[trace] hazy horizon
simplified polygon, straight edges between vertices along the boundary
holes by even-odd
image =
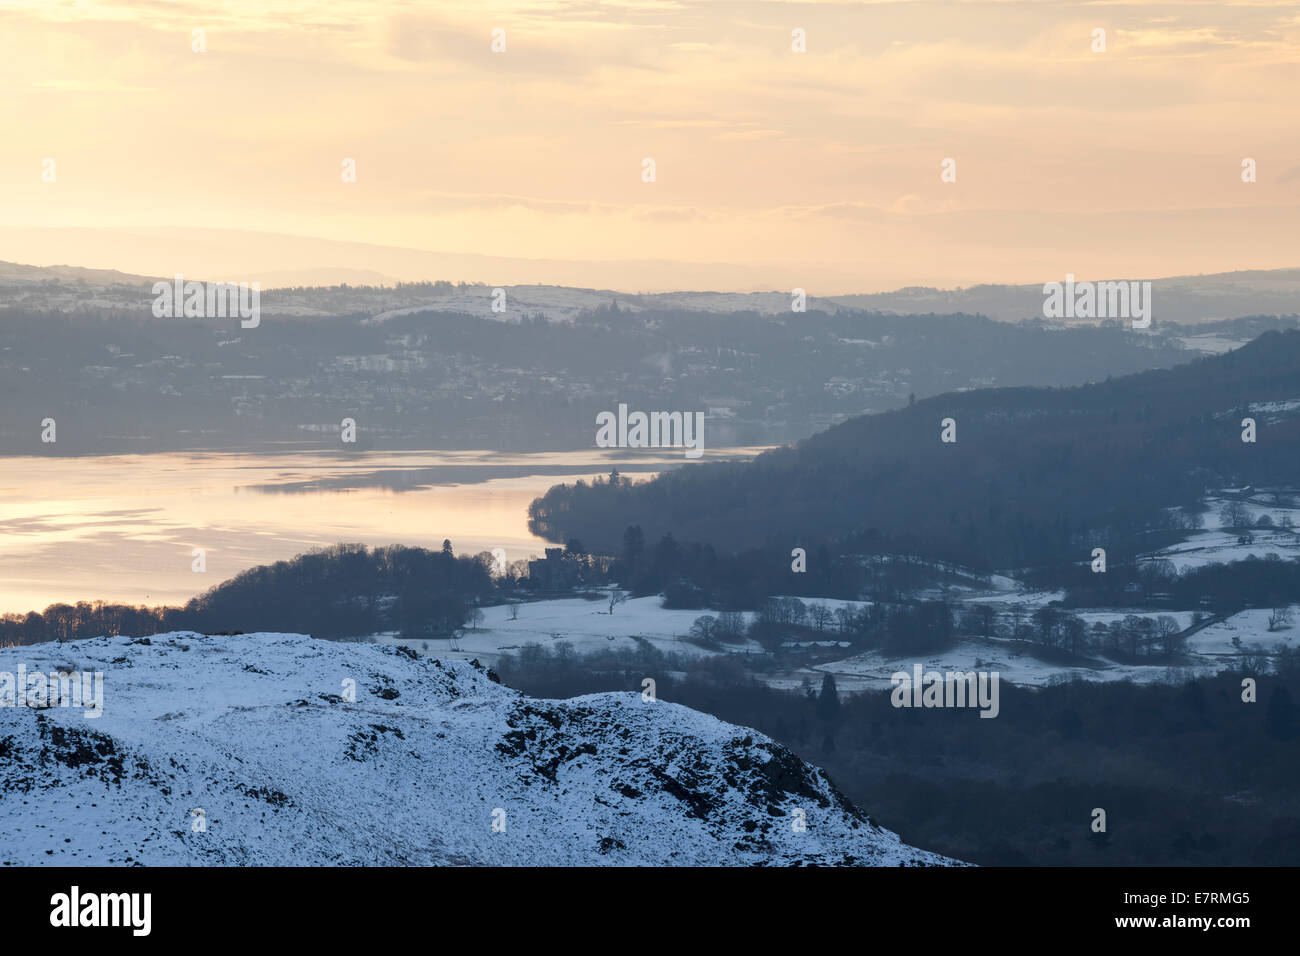
[[[669,260],[644,261],[594,260],[587,262],[524,257],[507,259],[472,254],[339,242],[312,237],[231,230],[207,233],[209,241],[181,230],[116,230],[0,226],[0,263],[43,270],[65,269],[120,273],[123,278],[156,279],[181,274],[202,280],[259,282],[264,290],[340,285],[392,287],[400,283],[445,282],[483,285],[559,287],[637,295],[680,293],[746,294],[785,291],[777,273],[768,278],[752,278],[764,270],[734,263],[682,263]],[[836,279],[812,293],[820,298],[878,294],[925,288],[940,292],[960,292],[987,286],[1032,287],[1063,279],[1063,275],[1042,274],[1014,280],[974,279],[968,282],[877,280]],[[1163,281],[1300,272],[1299,258],[1294,264],[1139,276],[1154,281]],[[110,253],[126,237],[137,237],[144,251],[132,255]],[[168,271],[124,267],[123,260],[171,263]],[[1109,273],[1078,273],[1077,280],[1103,280]],[[685,284],[671,285],[660,277],[681,275]],[[330,265],[339,259],[361,260],[361,265]],[[267,243],[267,250],[249,253],[250,244]],[[278,266],[257,266],[253,259],[269,259]],[[619,275],[640,277],[618,285]],[[384,271],[383,257],[390,256],[389,273]],[[224,245],[214,237],[230,236]],[[796,270],[786,267],[793,279]],[[94,234],[108,234],[101,241]],[[329,251],[312,259],[322,249]]]
[[[242,279],[244,273],[343,268],[401,279],[436,278],[510,285],[538,281],[529,263],[558,283],[634,290],[803,288],[819,296],[905,287],[1037,282],[1067,274],[1127,278],[1289,267],[1299,262],[1300,180],[1300,17],[1294,4],[749,3],[491,3],[467,12],[450,3],[332,4],[326,11],[288,3],[191,3],[133,9],[104,1],[54,6],[26,1],[8,5],[2,51],[10,145],[1,159],[0,259],[168,275],[177,271]],[[339,262],[312,258],[332,243],[346,243]],[[249,231],[281,237],[247,249],[240,242]],[[1242,181],[1245,161],[1254,161],[1255,182]],[[654,160],[654,181],[643,181],[644,160]],[[446,270],[429,276],[433,252]]]

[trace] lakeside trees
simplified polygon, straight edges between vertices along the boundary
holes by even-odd
[[[330,638],[358,636],[394,629],[409,637],[447,637],[466,623],[475,605],[494,593],[490,556],[454,556],[449,541],[441,552],[397,546],[370,549],[358,544],[342,544],[305,553],[292,559],[250,568],[179,607],[137,607],[97,602],[52,605],[41,612],[0,616],[0,643],[21,644],[118,634],[140,635],[173,630],[193,630],[207,633],[239,631],[284,631]]]

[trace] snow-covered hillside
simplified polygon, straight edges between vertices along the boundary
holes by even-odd
[[[1300,521],[1300,512],[1291,493],[1279,489],[1232,496],[1209,495],[1203,501],[1202,529],[1187,531],[1183,540],[1145,556],[1147,560],[1169,561],[1178,572],[1215,563],[1227,563],[1251,558],[1268,559],[1271,555],[1281,559],[1300,558],[1300,533],[1295,529]],[[1225,526],[1222,509],[1231,503],[1242,509],[1246,525],[1235,528]],[[1251,410],[1259,416],[1277,414],[1283,407],[1300,404],[1288,402],[1254,405]]]
[[[298,635],[207,636],[175,632],[146,639],[111,638],[0,649],[0,674],[103,671],[103,715],[91,718],[84,708],[0,706],[0,822],[7,836],[0,857],[3,865],[331,864],[826,864],[922,865],[952,862],[905,845],[846,801],[824,776],[767,737],[677,705],[622,692],[556,701],[523,698],[472,663],[423,658],[402,647],[325,642]],[[355,703],[342,699],[354,681]]]
[[[428,311],[464,313],[491,320],[516,320],[524,316],[543,315],[553,321],[571,321],[583,313],[616,304],[622,310],[634,312],[672,310],[706,313],[753,312],[768,315],[792,315],[792,291],[736,293],[698,291],[635,293],[554,285],[523,284],[496,286],[477,284],[434,288],[428,286],[275,288],[264,286],[259,304],[265,316],[368,315],[367,322],[381,322],[405,315]],[[153,284],[160,279],[171,281],[173,276],[151,278],[104,270],[28,266],[0,261],[0,291],[6,304],[54,311],[77,312],[112,309],[148,311],[154,302]],[[846,311],[846,307],[828,298],[808,297],[807,308],[832,313]],[[189,276],[191,279],[233,282],[251,281],[245,276]],[[497,289],[506,292],[501,301]]]

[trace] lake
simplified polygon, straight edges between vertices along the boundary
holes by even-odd
[[[619,471],[640,478],[683,464],[681,452],[647,453],[595,449],[576,452],[507,455],[488,451],[432,451],[341,454],[309,451],[257,454],[211,452],[67,458],[0,457],[0,612],[42,610],[51,603],[100,600],[136,604],[179,604],[249,567],[284,559],[310,549],[342,542],[438,547],[449,538],[458,554],[504,549],[509,561],[541,554],[548,543],[527,531],[527,506],[553,484]],[[748,458],[762,448],[710,449],[705,460]],[[194,548],[205,550],[206,572],[192,571]]]

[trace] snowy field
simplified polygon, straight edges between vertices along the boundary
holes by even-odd
[[[1168,560],[1181,573],[1187,570],[1211,564],[1241,561],[1251,557],[1264,559],[1273,554],[1282,559],[1300,558],[1300,538],[1291,533],[1252,531],[1253,543],[1241,544],[1237,533],[1225,531],[1202,531],[1192,533],[1187,540],[1147,556],[1152,559]]]
[[[508,605],[485,608],[483,626],[465,633],[453,644],[444,640],[403,640],[393,635],[377,635],[378,643],[406,645],[421,654],[493,664],[504,653],[516,653],[528,643],[550,649],[566,641],[579,656],[599,651],[634,652],[643,640],[664,653],[698,658],[730,653],[760,655],[765,651],[754,641],[724,646],[720,651],[704,649],[685,639],[695,618],[711,611],[662,609],[659,597],[644,597],[622,603],[609,615],[607,603],[568,598],[519,605],[518,620],[510,620]],[[1026,686],[1041,686],[1074,678],[1101,681],[1124,680],[1145,683],[1213,675],[1244,650],[1259,647],[1267,656],[1278,643],[1294,647],[1300,639],[1300,608],[1295,608],[1296,626],[1269,633],[1267,610],[1248,610],[1198,632],[1187,639],[1188,661],[1181,666],[1126,664],[1103,660],[1096,667],[1070,667],[1037,659],[1021,645],[1002,641],[964,640],[945,652],[919,660],[927,670],[998,671],[1003,681]],[[767,685],[796,690],[808,682],[817,688],[827,672],[834,675],[840,692],[851,693],[888,687],[893,672],[910,670],[917,657],[890,657],[876,651],[854,653],[829,626],[823,637],[786,642],[787,648],[801,648],[843,658],[780,673],[758,675]],[[1087,609],[1073,611],[1089,625],[1110,623],[1132,615],[1153,620],[1162,616],[1173,617],[1183,630],[1191,625],[1193,612],[1125,609]],[[997,600],[1010,604],[1023,604],[1027,613],[1062,595],[1055,592],[1025,592],[972,599],[971,604]],[[830,608],[865,603],[800,598],[805,604],[824,603]],[[1241,651],[1230,643],[1235,636],[1241,640]]]
[[[1270,632],[1267,626],[1271,611],[1264,609],[1254,609],[1243,611],[1225,620],[1202,629],[1188,639],[1188,647],[1193,653],[1211,658],[1225,659],[1235,656],[1240,652],[1232,643],[1234,638],[1239,639],[1242,650],[1259,647],[1269,654],[1280,644],[1292,649],[1300,645],[1300,608],[1292,607],[1293,620],[1290,625]]]
[[[1042,661],[1018,648],[1004,647],[980,641],[966,641],[936,655],[891,657],[872,651],[838,661],[814,666],[816,687],[827,672],[834,675],[838,689],[848,692],[887,689],[892,686],[891,675],[900,671],[910,673],[914,664],[921,663],[925,671],[954,672],[986,671],[999,673],[1001,681],[1021,686],[1040,687],[1067,680],[1111,681],[1126,680],[1136,683],[1149,683],[1213,675],[1220,667],[1205,661],[1198,661],[1172,669],[1166,665],[1150,666],[1106,662],[1101,667],[1067,667]],[[795,680],[791,686],[798,686],[801,681]]]
[[[1016,605],[1027,611],[1031,611],[1046,606],[1055,601],[1060,601],[1064,599],[1065,591],[1018,591],[1016,592],[996,592],[984,594],[977,594],[963,599],[963,603],[976,604],[985,604],[990,603],[997,604]]]
[[[1220,512],[1231,499],[1219,497],[1209,497],[1204,500],[1207,511],[1202,515],[1203,529],[1186,533],[1185,540],[1144,556],[1150,560],[1167,560],[1180,572],[1209,564],[1239,561],[1252,557],[1263,559],[1273,554],[1284,560],[1300,557],[1300,535],[1282,526],[1285,519],[1300,530],[1300,508],[1270,503],[1270,495],[1258,494],[1239,502],[1248,512],[1251,529],[1225,529]],[[1263,515],[1272,521],[1272,527],[1253,527]],[[1243,544],[1240,539],[1248,534],[1251,540]]]
[[[630,599],[616,606],[610,615],[608,600],[590,601],[578,597],[519,604],[517,619],[511,621],[509,605],[485,607],[483,624],[460,635],[453,648],[447,640],[405,640],[392,635],[379,636],[378,642],[402,644],[418,651],[452,659],[478,659],[486,664],[494,662],[502,653],[515,652],[529,643],[549,648],[566,641],[580,656],[600,651],[634,651],[642,639],[664,653],[696,657],[720,653],[702,648],[687,640],[692,623],[702,615],[718,613],[705,610],[669,610],[661,608],[659,596]],[[756,643],[747,642],[726,646],[740,652],[761,650]],[[754,615],[746,614],[746,625]]]
[[[1102,660],[1099,667],[1067,667],[1042,661],[1018,647],[999,642],[965,641],[944,652],[927,657],[890,657],[871,651],[812,668],[818,675],[832,673],[838,685],[850,691],[890,686],[890,676],[896,671],[909,671],[914,663],[922,663],[926,671],[999,671],[1001,680],[1024,686],[1042,686],[1070,678],[1097,681],[1127,680],[1139,684],[1214,675],[1238,657],[1242,651],[1257,648],[1270,657],[1278,644],[1293,648],[1300,646],[1300,624],[1269,633],[1268,626],[1269,610],[1247,610],[1192,634],[1187,641],[1188,661],[1180,666],[1128,664]],[[1151,619],[1167,614],[1185,628],[1191,624],[1192,611],[1124,611],[1080,611],[1079,616],[1090,623],[1097,621],[1108,624],[1132,614]],[[1240,638],[1241,650],[1232,645],[1232,638]],[[1300,621],[1300,608],[1292,608],[1293,615]]]

